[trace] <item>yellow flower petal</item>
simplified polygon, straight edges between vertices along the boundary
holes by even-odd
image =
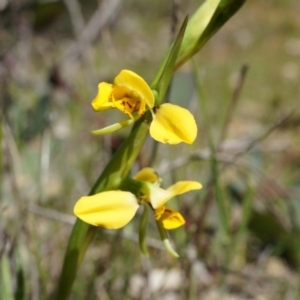
[[[150,126],[150,135],[156,140],[163,143],[176,144],[183,142],[189,144],[193,143],[197,135],[197,126],[194,118],[192,114],[186,109],[179,106],[168,103],[165,103],[153,109],[153,120]]]
[[[185,221],[183,217],[179,212],[167,207],[165,207],[165,209],[163,213],[160,218],[160,219],[162,222],[164,228],[168,230],[174,229],[179,227],[185,224]]]
[[[187,192],[193,190],[201,189],[202,185],[198,182],[194,181],[180,181],[182,182],[178,182],[171,186],[166,190],[164,190],[158,187],[153,186],[150,190],[150,201],[152,205],[153,208],[156,209],[162,206],[172,198],[176,196]]]
[[[102,226],[106,228],[113,229],[121,228],[127,224],[134,216],[139,206],[136,198],[133,194],[129,192],[119,191],[107,191],[91,196],[86,196],[79,199],[76,204],[74,208],[74,214],[79,218],[85,222],[92,225],[97,226]]]
[[[144,181],[152,183],[155,183],[159,181],[160,179],[158,176],[158,175],[155,170],[149,167],[147,167],[142,169],[133,177],[133,178],[138,181]]]
[[[118,76],[116,77],[114,81],[115,85],[120,86],[124,86],[131,90],[132,92],[136,92],[140,98],[142,102],[146,102],[149,108],[153,108],[154,104],[154,96],[152,91],[149,86],[144,79],[135,73],[131,71],[127,70],[122,70]]]
[[[110,108],[113,107],[113,103],[109,101],[112,93],[113,88],[112,84],[109,84],[105,82],[101,82],[103,83],[99,83],[98,88],[98,93],[94,100],[91,103],[94,110],[97,111],[105,110]]]
[[[123,86],[113,86],[113,90],[112,101],[115,100],[120,100],[127,96],[130,92],[130,91],[127,87]]]
[[[155,211],[155,219],[158,220],[160,219],[166,208],[164,205],[160,207],[156,209],[155,209],[154,213]]]
[[[197,190],[202,188],[202,186],[199,182],[193,181],[180,181],[171,186],[167,189],[173,196],[176,196],[187,192],[193,190]]]
[[[173,197],[172,193],[159,187],[156,185],[150,183],[148,184],[149,192],[149,199],[148,199],[154,209],[158,209],[160,207]]]

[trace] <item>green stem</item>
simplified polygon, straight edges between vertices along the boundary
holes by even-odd
[[[145,188],[144,189],[145,184],[144,182],[135,180],[134,179],[130,177],[126,177],[120,182],[119,189],[123,191],[128,191],[134,194],[138,197]]]
[[[1,261],[0,267],[1,267],[0,271],[1,285],[1,294],[0,294],[3,298],[1,299],[12,300],[14,299],[13,294],[12,284],[11,280],[12,276],[10,267],[10,263],[8,255],[5,253],[4,253],[1,258],[0,263]]]
[[[171,244],[169,239],[168,238],[167,233],[164,227],[163,226],[162,222],[158,220],[159,221],[156,221],[157,226],[160,236],[161,239],[164,245],[166,250],[173,256],[177,258],[180,257],[178,253],[174,250]]]
[[[144,122],[141,121],[132,132],[126,141],[121,146],[107,165],[105,169],[94,185],[89,194],[90,195],[106,190],[117,188],[122,179],[126,177],[137,157],[145,141],[148,134],[148,125]],[[77,219],[72,231],[69,241],[64,260],[61,275],[59,281],[55,299],[62,300],[67,299],[70,293],[72,285],[75,279],[77,270],[83,260],[85,252],[95,236],[97,228],[89,225]],[[146,115],[143,119],[144,119],[148,116]]]
[[[146,243],[146,236],[148,221],[148,204],[144,203],[143,204],[143,212],[140,220],[139,235],[139,245],[142,252],[144,254],[147,256],[149,256]]]

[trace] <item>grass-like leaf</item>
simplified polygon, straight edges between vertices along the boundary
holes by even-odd
[[[4,254],[1,259],[1,283],[0,288],[1,286],[1,291],[0,296],[1,294],[1,299],[9,300],[13,300],[14,298],[12,288],[11,275],[11,273],[8,255]]]
[[[104,170],[94,185],[89,194],[92,195],[102,191],[116,188],[122,179],[122,178],[126,177],[139,153],[146,139],[148,131],[148,125],[142,122],[141,122],[130,135],[117,151]],[[97,228],[87,224],[78,219],[77,220],[72,231],[69,241],[57,290],[55,299],[67,299],[71,290],[71,288],[75,278],[77,270],[81,263],[88,247],[95,235]]]
[[[183,39],[182,44],[181,50],[178,56],[176,64],[175,69],[177,69],[199,51],[210,38],[233,16],[242,6],[247,0],[207,0],[196,12],[192,17],[187,27],[185,38]],[[216,4],[218,5],[216,9]]]
[[[156,100],[156,104],[162,103],[168,88],[173,75],[174,68],[177,57],[179,53],[184,36],[188,20],[188,17],[186,17],[176,38],[170,50],[156,76],[151,86],[155,90],[156,90],[158,94]]]

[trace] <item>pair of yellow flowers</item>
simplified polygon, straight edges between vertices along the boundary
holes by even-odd
[[[137,192],[131,191],[129,182],[129,188],[125,190],[106,191],[90,196],[86,196],[79,199],[74,208],[74,212],[76,216],[85,222],[95,226],[102,226],[106,228],[116,229],[124,226],[133,218],[141,204],[149,204],[154,211],[155,219],[161,221],[165,229],[173,229],[183,225],[185,222],[181,214],[164,205],[173,197],[184,193],[193,190],[201,189],[201,184],[194,181],[180,181],[165,190],[160,187],[161,180],[153,169],[149,168],[144,168],[131,179],[134,186],[134,182],[140,184],[140,188]],[[139,116],[143,115],[148,108],[152,114],[152,121],[149,128],[150,134],[154,139],[162,143],[177,144],[181,142],[192,144],[196,138],[197,132],[197,126],[193,115],[187,110],[179,106],[167,103],[155,106],[155,98],[153,92],[146,82],[140,76],[133,72],[128,70],[122,70],[118,76],[114,79],[114,84],[103,82],[98,85],[98,93],[92,104],[95,111],[100,111],[112,108],[117,108],[133,119],[135,114]]]

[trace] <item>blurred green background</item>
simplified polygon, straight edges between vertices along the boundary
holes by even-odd
[[[164,188],[177,180],[197,180],[204,184],[203,190],[179,197],[171,203],[180,210],[187,220],[186,227],[170,232],[170,236],[182,258],[176,260],[164,251],[153,223],[149,230],[150,259],[140,253],[137,241],[138,217],[122,230],[110,231],[101,229],[87,253],[74,285],[71,299],[273,299],[298,299],[298,271],[300,267],[300,113],[299,109],[300,79],[300,4],[298,0],[281,1],[260,1],[248,1],[190,62],[186,63],[175,75],[170,92],[170,101],[190,109],[195,116],[199,129],[197,140],[193,145],[170,146],[159,144],[157,154],[152,156],[154,143],[149,137],[132,173],[151,163],[163,179]],[[77,199],[88,192],[110,158],[130,129],[126,129],[105,137],[94,136],[89,132],[125,118],[120,112],[110,111],[95,113],[89,104],[97,92],[97,84],[101,81],[111,82],[121,69],[132,70],[151,82],[173,38],[186,14],[192,14],[202,2],[194,0],[176,1],[99,0],[91,1],[26,1],[9,0],[0,2],[0,89],[2,128],[0,223],[0,299],[49,299],[56,285],[69,235],[75,219],[72,212]],[[221,201],[228,228],[226,233],[217,201]],[[212,154],[208,141],[210,137],[218,151]],[[205,100],[210,131],[203,112]],[[200,84],[202,92],[200,100],[197,88]],[[246,64],[248,72],[241,73]],[[195,79],[194,66],[199,74]]]

